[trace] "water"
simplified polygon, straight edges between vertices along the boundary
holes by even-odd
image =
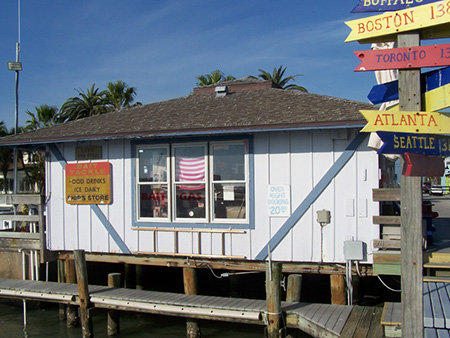
[[[13,305],[0,302],[0,337],[49,338],[49,337],[74,338],[81,338],[81,327],[67,328],[65,322],[58,321],[58,306],[53,304],[43,304],[39,307],[28,305],[26,330],[24,330],[21,301]],[[120,334],[116,337],[125,338],[168,338],[186,337],[186,323],[184,318],[125,312],[121,312],[120,323]],[[204,338],[212,337],[217,338],[263,338],[265,326],[229,323],[205,320],[199,322]],[[106,338],[106,312],[100,311],[93,316],[94,338]],[[311,337],[307,334],[300,337]]]

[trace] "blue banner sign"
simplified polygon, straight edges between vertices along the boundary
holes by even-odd
[[[443,68],[424,73],[421,74],[421,92],[427,92],[450,83],[450,67]],[[398,81],[396,80],[394,81],[374,86],[371,90],[368,96],[369,101],[374,104],[378,104],[395,100],[398,100],[399,97],[398,92]]]
[[[435,2],[440,0],[359,0],[359,4],[351,11],[352,13],[365,12],[378,12],[395,11],[418,6]]]
[[[417,134],[408,133],[386,132],[379,131],[377,133],[383,142],[383,146],[378,151],[379,154],[398,154],[411,153],[428,155],[439,156],[450,156],[450,136],[437,135]]]

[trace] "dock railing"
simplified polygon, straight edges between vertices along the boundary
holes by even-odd
[[[0,196],[0,205],[6,206],[10,206],[12,211],[10,213],[0,214],[0,222],[4,225],[6,220],[9,224],[9,227],[0,230],[0,251],[11,251],[30,250],[39,251],[41,263],[47,262],[50,258],[46,249],[46,243],[45,220],[44,214],[45,196],[38,194],[5,194]],[[25,204],[29,210],[37,210],[35,215],[32,211],[27,214],[21,214],[19,207]]]

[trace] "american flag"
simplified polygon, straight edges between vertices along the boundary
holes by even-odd
[[[202,182],[205,180],[205,157],[176,157],[176,181],[179,182],[193,183]],[[180,186],[181,189],[191,190],[195,190],[202,189],[205,185],[197,186]]]

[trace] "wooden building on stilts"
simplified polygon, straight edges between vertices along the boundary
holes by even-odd
[[[45,150],[46,192],[44,200],[45,229],[42,233],[41,261],[60,260],[60,267],[73,260],[73,250],[84,250],[87,262],[121,263],[136,267],[138,283],[143,266],[183,268],[184,293],[197,294],[196,272],[201,269],[222,270],[224,276],[239,272],[265,271],[267,261],[274,263],[271,274],[290,275],[312,273],[330,276],[332,302],[340,305],[353,300],[346,295],[347,283],[356,272],[356,264],[361,275],[372,275],[374,243],[381,239],[380,226],[372,221],[380,212],[379,203],[373,200],[373,189],[389,187],[394,177],[392,165],[368,148],[368,135],[359,131],[367,123],[358,110],[378,109],[370,104],[303,92],[279,89],[270,81],[246,78],[195,89],[189,96],[144,105],[53,126],[0,139],[0,146]]]

